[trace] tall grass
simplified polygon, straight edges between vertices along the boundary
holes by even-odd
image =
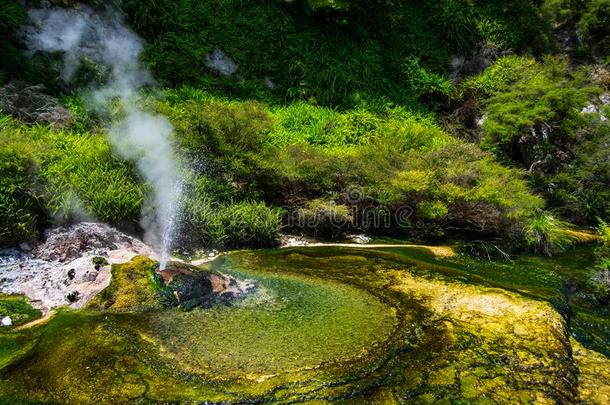
[[[565,250],[579,241],[578,237],[574,232],[569,232],[571,225],[565,221],[561,221],[552,214],[547,212],[541,212],[528,222],[524,230],[525,241],[532,249],[538,253],[550,256],[558,252]]]

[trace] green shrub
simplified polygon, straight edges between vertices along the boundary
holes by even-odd
[[[40,166],[41,177],[46,181],[46,206],[50,213],[57,219],[65,221],[90,217],[115,223],[126,220],[135,222],[139,219],[141,205],[147,190],[141,185],[133,167],[129,164],[118,160],[114,156],[103,134],[77,134],[65,132],[46,131],[42,132],[46,142],[52,146]]]
[[[601,239],[601,242],[602,246],[610,251],[610,227],[607,222],[603,220],[598,218],[598,222],[597,233]]]
[[[282,101],[302,100],[323,105],[354,108],[361,99],[389,101],[393,103],[414,106],[418,104],[415,95],[449,91],[445,75],[451,55],[468,54],[475,43],[482,41],[492,42],[504,49],[545,49],[551,30],[542,17],[538,2],[533,0],[474,2],[457,0],[406,2],[384,1],[320,1],[296,2],[286,1],[248,2],[241,0],[209,1],[182,0],[178,1],[122,0],[121,4],[133,28],[149,40],[145,55],[154,73],[164,84],[174,86],[188,84],[209,89],[218,94]],[[239,66],[234,78],[226,78],[206,66],[206,55],[219,48]]]
[[[592,45],[595,51],[602,55],[607,56],[610,51],[610,0],[593,0],[588,2],[588,7],[579,22],[579,27],[582,31],[585,37]]]
[[[448,208],[443,202],[439,201],[425,201],[420,203],[417,208],[419,217],[425,220],[437,220],[446,217],[449,212]]]
[[[26,18],[26,14],[24,9],[18,2],[11,0],[4,0],[0,6],[0,32],[7,32],[13,29],[17,28],[24,22]]]
[[[262,247],[268,247],[277,245],[279,240],[279,233],[281,229],[281,214],[280,210],[267,207],[264,203],[258,202],[241,202],[221,207],[215,214],[213,218],[213,224],[216,228],[217,233],[222,233],[221,237],[216,238],[215,243],[225,248]]]
[[[472,96],[482,108],[483,121],[481,145],[507,162],[515,163],[531,169],[533,183],[544,195],[551,206],[562,216],[580,224],[593,223],[596,217],[608,218],[608,182],[610,178],[607,148],[603,147],[607,142],[608,124],[603,121],[604,107],[598,113],[582,114],[583,108],[593,102],[600,104],[596,97],[603,92],[603,83],[594,81],[590,68],[569,69],[566,58],[547,57],[540,62],[527,58],[509,56],[501,58],[491,67],[478,76],[467,80],[459,86],[455,97],[466,99]]]
[[[462,99],[473,96],[479,99],[484,99],[500,92],[509,90],[510,86],[520,78],[524,71],[534,68],[536,64],[536,59],[513,55],[499,57],[491,66],[483,71],[480,75],[468,78],[460,83],[453,95],[455,99]]]
[[[448,95],[451,90],[451,83],[445,78],[437,74],[428,71],[420,65],[419,59],[411,57],[405,60],[402,71],[406,81],[418,97],[428,94],[436,94]]]
[[[285,207],[308,218],[324,217],[309,233],[335,237],[349,229],[352,224],[341,227],[330,227],[331,218],[344,218],[340,210],[349,209],[361,216],[375,212],[386,216],[377,223],[355,224],[360,228],[374,232],[418,233],[439,232],[439,228],[454,227],[485,233],[518,233],[513,229],[543,205],[541,199],[531,194],[520,171],[503,167],[475,146],[456,141],[444,132],[428,117],[415,115],[401,108],[387,108],[381,112],[373,112],[364,108],[342,112],[300,102],[284,107],[230,102],[194,90],[182,89],[178,95],[173,91],[160,108],[171,117],[177,127],[180,142],[190,154],[204,149],[206,162],[213,162],[213,169],[206,163],[206,182],[229,185],[219,195],[229,196],[232,192],[235,199],[262,199],[268,204]],[[206,242],[223,239],[222,229],[213,225],[214,211],[231,199],[226,197],[222,203],[215,201],[214,193],[197,192],[192,212],[199,233]],[[405,224],[396,219],[401,211],[410,207],[415,213]],[[417,221],[424,221],[429,229],[414,229]],[[349,198],[350,190],[359,190],[358,201]],[[245,133],[251,143],[241,142]],[[246,109],[257,113],[243,114]]]
[[[308,202],[305,207],[300,208],[296,212],[295,222],[290,224],[296,229],[317,236],[335,238],[342,235],[352,227],[352,215],[348,207],[344,205],[337,204],[333,201],[327,201],[320,199],[315,199]]]
[[[529,66],[532,68],[523,71],[521,76],[517,81],[512,83],[509,91],[498,93],[490,98],[485,104],[486,119],[483,125],[484,133],[483,145],[488,148],[503,153],[509,154],[514,142],[522,136],[530,135],[531,129],[537,125],[544,125],[552,129],[549,135],[555,138],[568,137],[572,135],[573,126],[581,120],[580,111],[593,95],[599,94],[600,89],[591,84],[586,71],[575,71],[570,78],[567,69],[567,60],[563,59],[546,58],[543,63]]]

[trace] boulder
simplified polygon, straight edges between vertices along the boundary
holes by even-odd
[[[29,124],[34,124],[51,125],[56,128],[62,129],[72,126],[74,122],[74,118],[71,112],[67,109],[55,98],[45,93],[44,86],[40,85],[31,86],[21,83],[14,82],[6,85],[0,88],[0,109],[14,117],[18,118]]]

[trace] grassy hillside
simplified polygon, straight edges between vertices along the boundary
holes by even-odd
[[[349,231],[430,239],[465,232],[500,237],[514,245],[549,251],[548,244],[569,221],[588,226],[609,218],[608,107],[603,103],[610,83],[607,67],[607,0],[577,1],[350,1],[222,0],[138,1],[118,1],[130,26],[147,40],[144,60],[164,90],[146,95],[143,108],[167,115],[174,125],[186,182],[182,221],[189,234],[182,245],[226,247],[263,246],[276,243],[280,229],[337,238]],[[57,55],[24,55],[17,30],[27,16],[16,1],[3,2],[0,20],[0,84],[19,80],[44,84],[49,92],[59,97],[75,116],[75,124],[64,130],[38,125],[30,126],[5,115],[0,120],[1,243],[35,239],[39,230],[50,223],[90,217],[128,227],[136,227],[142,203],[149,190],[132,166],[115,156],[104,137],[107,118],[87,113],[78,90],[93,79],[103,80],[93,65],[83,69],[74,85],[61,82]],[[55,0],[53,4],[73,8],[78,2]],[[85,2],[101,10],[101,1]]]

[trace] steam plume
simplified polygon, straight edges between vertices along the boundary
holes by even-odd
[[[161,256],[161,268],[165,266],[169,256],[182,188],[178,165],[173,152],[172,138],[173,128],[165,117],[145,112],[139,108],[139,88],[153,84],[152,75],[139,63],[144,42],[125,25],[122,14],[113,10],[107,10],[101,14],[97,14],[87,7],[78,10],[70,9],[48,8],[29,11],[30,22],[23,31],[30,52],[61,52],[64,56],[64,66],[62,70],[62,78],[67,81],[72,80],[83,60],[87,59],[106,69],[108,79],[105,84],[94,89],[92,96],[94,108],[104,112],[113,101],[119,100],[124,113],[109,129],[109,140],[114,149],[123,157],[136,163],[138,169],[153,189],[153,194],[144,205],[141,222],[145,232],[145,240],[158,248]]]

